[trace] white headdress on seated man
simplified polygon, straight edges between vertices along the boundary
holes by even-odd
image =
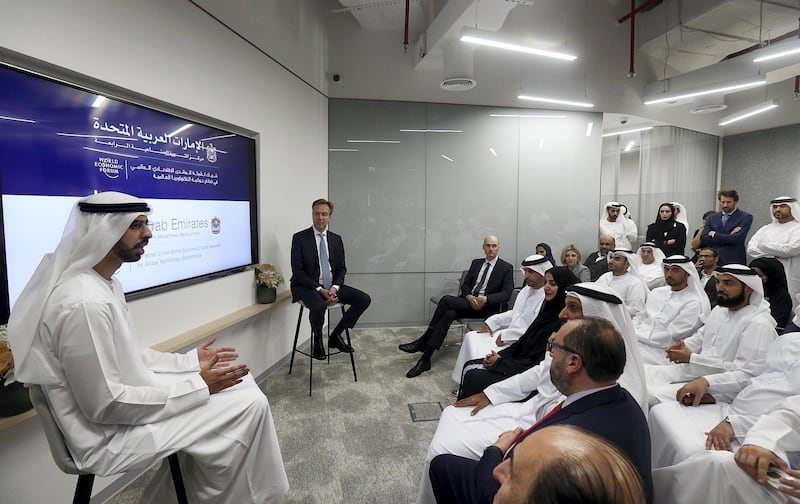
[[[690,258],[683,255],[673,255],[664,259],[662,263],[664,267],[671,265],[679,266],[688,273],[688,287],[700,301],[702,309],[703,320],[710,312],[711,308],[709,299],[703,288],[698,272]]]
[[[753,269],[747,266],[738,264],[730,264],[718,267],[715,271],[715,277],[724,274],[728,274],[733,276],[752,289],[752,293],[750,297],[749,304],[757,307],[761,310],[770,313],[770,307],[769,303],[764,297],[763,284],[760,278]]]
[[[617,220],[617,222],[623,222],[627,220],[632,220],[629,214],[627,207],[623,204],[619,202],[615,201],[610,201],[605,204],[600,214],[600,223],[607,221],[609,208],[616,208],[620,210]]]
[[[15,362],[15,375],[18,381],[31,384],[55,384],[61,382],[56,371],[55,357],[49,354],[40,340],[39,331],[40,322],[47,299],[55,287],[74,275],[92,268],[102,260],[122,236],[137,216],[150,214],[150,207],[145,201],[130,195],[118,192],[102,192],[81,199],[75,204],[69,217],[60,241],[54,252],[46,254],[18,298],[11,313],[8,326],[8,335]]]
[[[638,260],[640,265],[644,264],[642,258],[642,252],[641,254],[643,248],[651,248],[653,251],[653,255],[655,260],[654,263],[661,267],[661,264],[665,256],[664,252],[653,242],[643,242],[639,247],[636,252],[636,256]]]
[[[535,254],[527,257],[523,260],[520,269],[524,273],[524,269],[530,269],[544,276],[546,271],[554,267],[554,266],[546,256]]]
[[[643,363],[634,326],[627,309],[623,302],[615,292],[607,286],[593,282],[583,282],[565,288],[567,297],[574,297],[580,300],[584,317],[598,317],[610,321],[623,337],[626,351],[626,364],[622,375],[617,382],[630,392],[640,406],[646,411],[648,399]]]

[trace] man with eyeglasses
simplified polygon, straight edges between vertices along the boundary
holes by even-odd
[[[498,434],[519,426],[527,428],[536,423],[565,398],[551,381],[550,370],[552,355],[548,352],[543,362],[525,372],[489,386],[482,392],[458,401],[443,411],[436,432],[426,452],[417,504],[433,503],[434,499],[428,475],[430,462],[436,455],[451,454],[476,460],[480,458],[485,448],[496,441]],[[559,315],[562,320],[575,320],[587,317],[599,317],[612,323],[622,336],[625,347],[626,359],[624,369],[618,380],[619,384],[629,392],[641,407],[647,404],[646,379],[633,325],[623,303],[610,288],[590,282],[573,285],[566,289],[565,309]]]
[[[719,254],[715,249],[708,247],[704,247],[699,250],[697,261],[695,266],[700,276],[701,284],[709,300],[711,307],[714,308],[717,304],[716,278],[714,274],[719,262]]]
[[[550,367],[550,381],[566,398],[527,430],[520,427],[501,433],[496,442],[485,449],[479,461],[454,455],[438,455],[430,463],[430,477],[436,503],[490,503],[501,485],[492,477],[493,469],[512,456],[516,446],[532,433],[551,425],[574,425],[593,433],[617,445],[631,460],[645,483],[648,496],[651,488],[650,463],[650,437],[644,413],[631,395],[616,382],[622,374],[626,360],[625,342],[620,334],[609,321],[595,318],[568,321],[547,343],[552,359]]]
[[[184,354],[164,353],[140,347],[119,280],[113,275],[124,263],[139,261],[152,235],[146,220],[151,208],[145,201],[123,193],[104,192],[82,199],[75,205],[59,246],[41,262],[15,304],[7,330],[14,353],[17,379],[27,384],[40,384],[79,470],[103,476],[144,469],[171,454],[180,452],[185,485],[190,501],[207,503],[278,502],[289,489],[268,401],[256,385],[244,364],[233,365],[238,356],[232,347],[212,348],[215,338]],[[165,463],[144,491],[142,502],[168,502],[176,500]]]

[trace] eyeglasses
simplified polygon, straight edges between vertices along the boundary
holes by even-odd
[[[552,352],[553,348],[558,348],[562,350],[579,356],[582,358],[582,355],[578,352],[571,348],[560,344],[551,339],[547,341],[546,351]]]
[[[148,227],[149,229],[150,224],[150,220],[135,220],[129,225],[129,229],[134,230],[140,230],[144,227]]]

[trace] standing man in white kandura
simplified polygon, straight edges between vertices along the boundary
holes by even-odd
[[[194,503],[278,503],[289,487],[268,402],[253,380],[246,365],[231,365],[238,356],[233,348],[211,349],[214,338],[185,354],[161,353],[139,345],[120,282],[113,275],[124,263],[139,261],[151,236],[147,216],[151,210],[145,201],[123,193],[103,192],[83,199],[76,204],[56,251],[45,256],[15,304],[9,322],[8,333],[14,353],[18,381],[41,385],[79,470],[102,476],[143,469],[177,451],[189,500]],[[165,463],[144,490],[143,502],[170,502],[176,499]]]

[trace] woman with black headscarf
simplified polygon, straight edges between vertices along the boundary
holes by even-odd
[[[683,255],[686,243],[686,227],[682,223],[675,220],[675,207],[669,203],[664,203],[659,206],[658,215],[655,222],[647,226],[646,241],[655,243],[657,247],[663,251],[666,257],[673,255]]]
[[[565,306],[566,288],[580,281],[568,268],[561,266],[549,269],[545,273],[545,300],[537,316],[520,339],[508,347],[498,352],[493,351],[484,358],[468,361],[463,368],[461,384],[458,394],[459,399],[481,392],[485,387],[525,371],[541,362],[545,356],[547,342],[550,337],[561,325],[558,315]]]
[[[785,270],[782,263],[778,260],[774,258],[757,258],[750,262],[749,266],[758,274],[762,281],[764,288],[764,298],[769,301],[771,314],[777,323],[777,329],[778,335],[782,333],[785,326],[791,320],[792,314],[792,301],[788,290]]]

